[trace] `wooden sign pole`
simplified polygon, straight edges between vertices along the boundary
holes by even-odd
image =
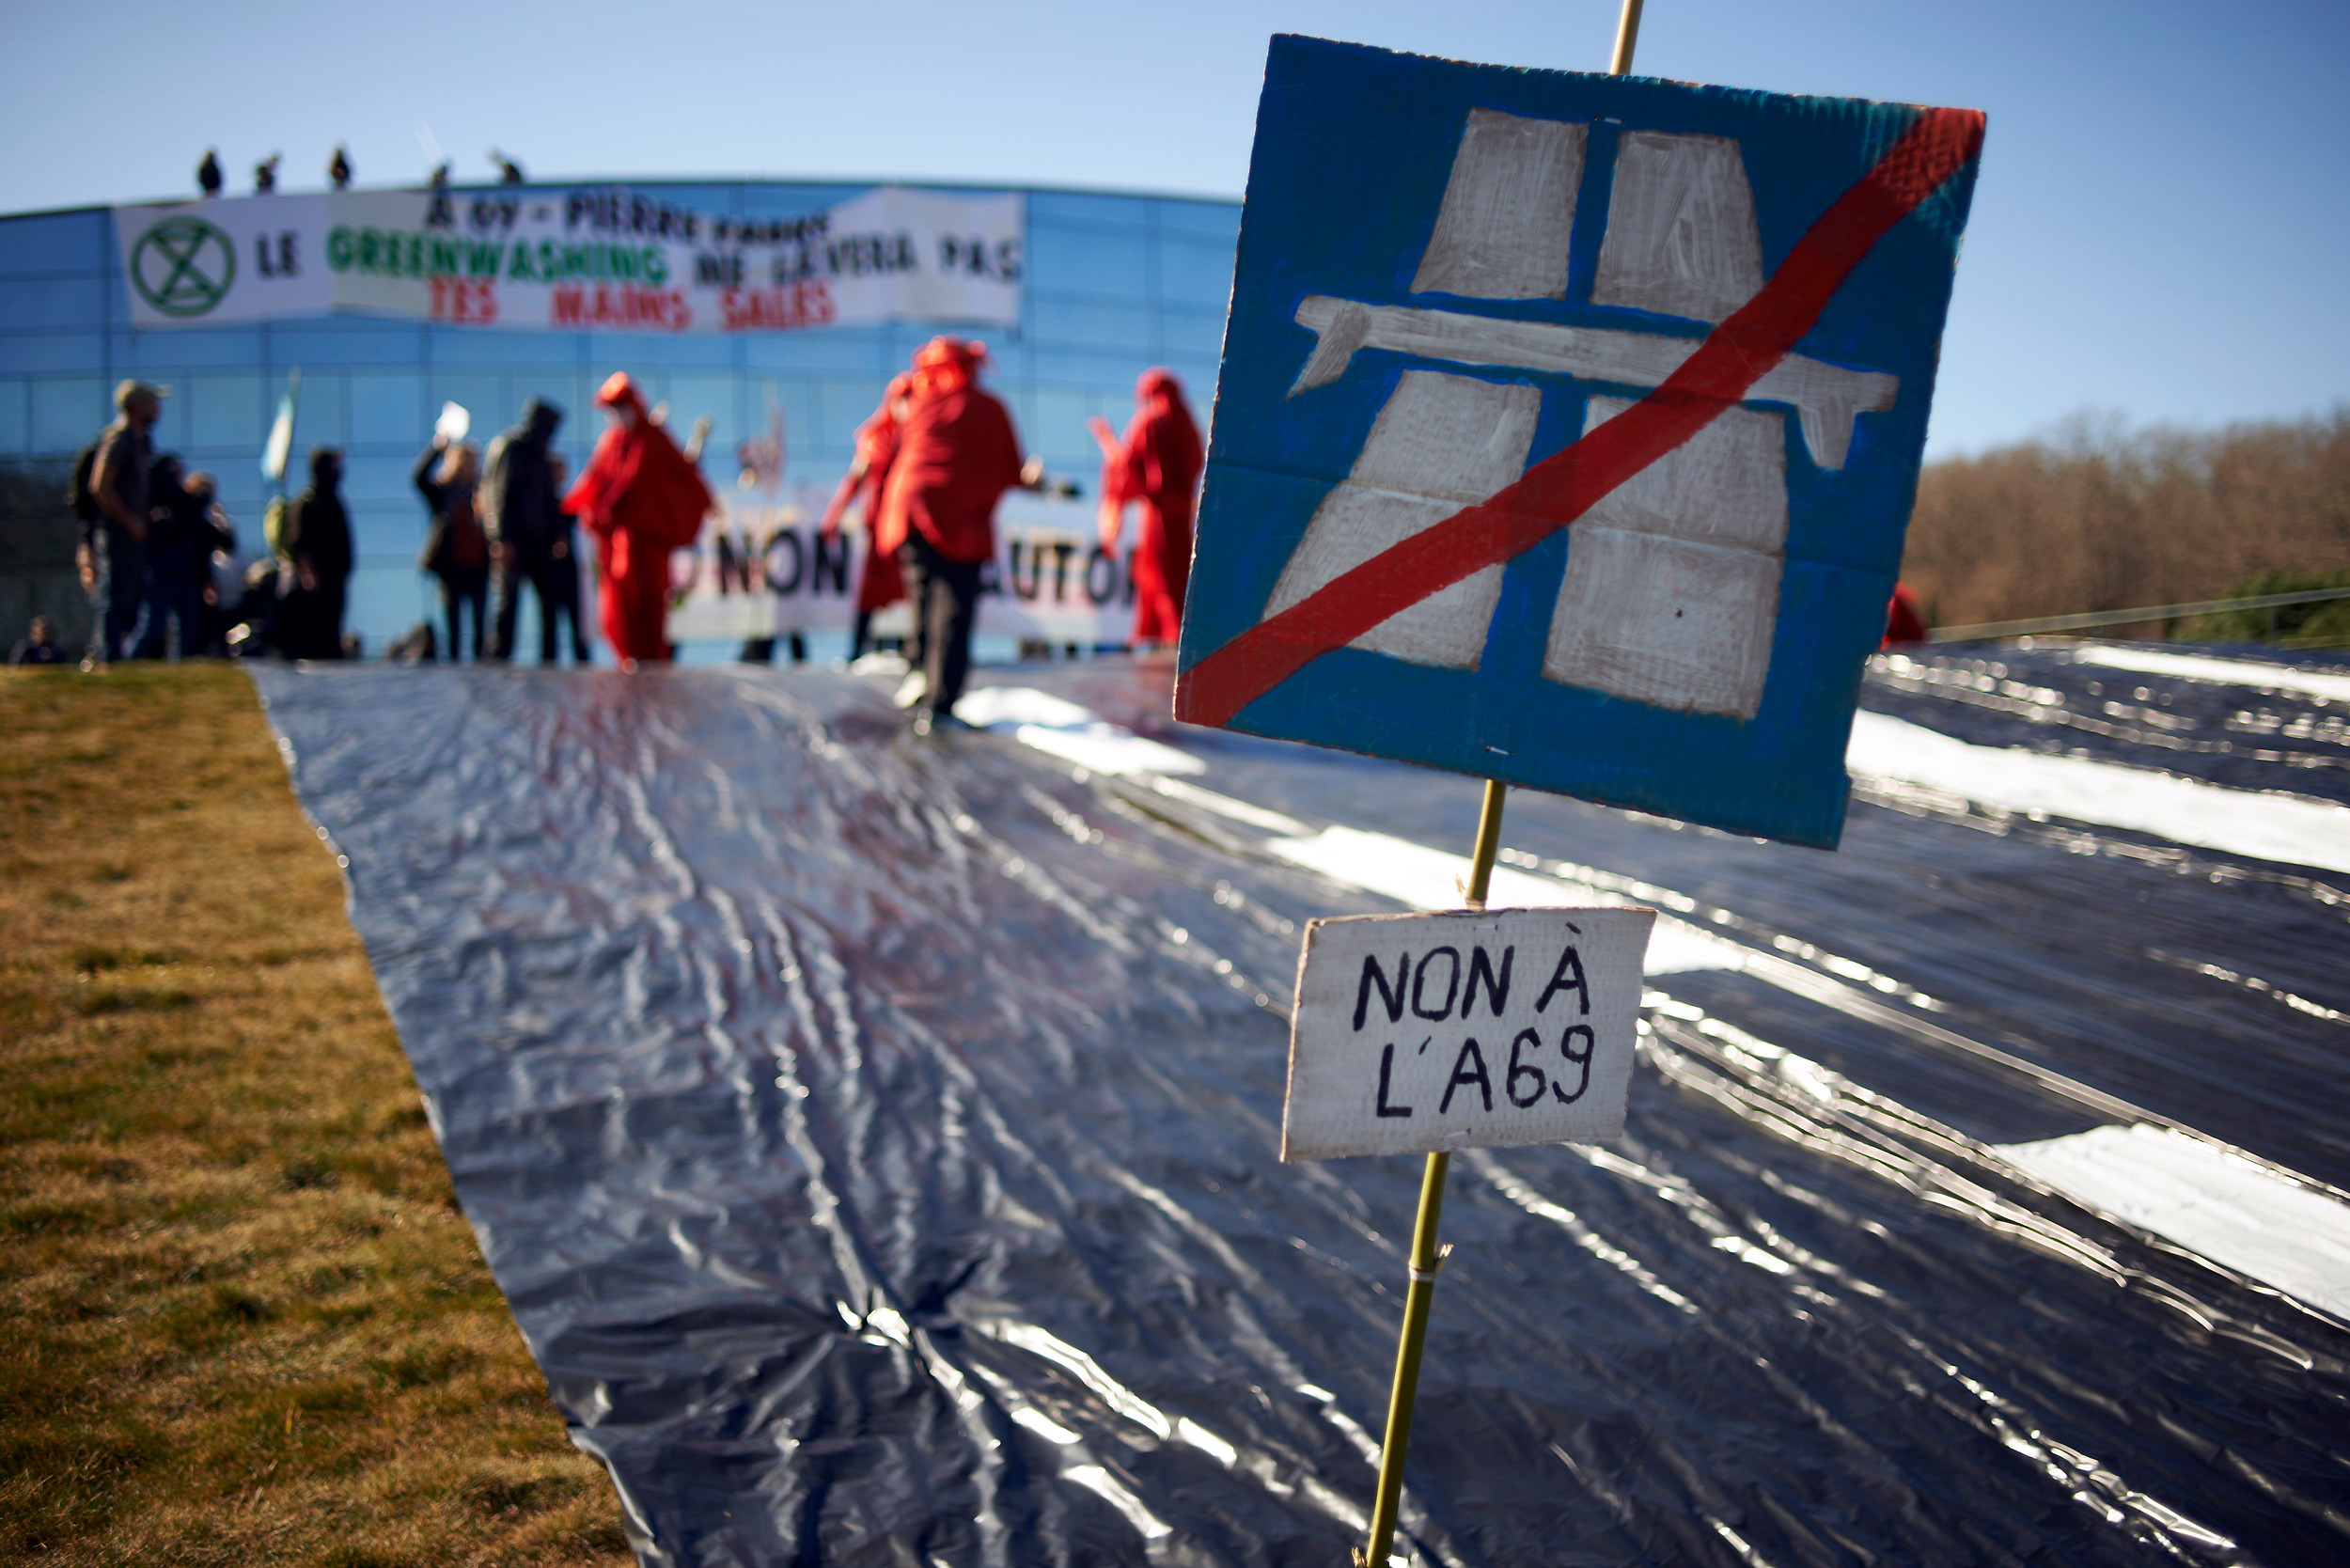
[[[1409,1283],[1383,1445],[1368,1547],[1355,1554],[1355,1568],[1386,1568],[1391,1550],[1401,1489],[1403,1455],[1407,1447],[1434,1281],[1448,1248],[1436,1242],[1450,1154],[1442,1151],[1427,1153],[1409,1260]],[[1507,785],[1488,778],[1485,787],[1465,902],[1470,909],[1484,909],[1497,848]],[[1644,0],[1623,0],[1609,74],[1628,74],[1636,45]]]
[[[1439,1248],[1437,1239],[1449,1152],[1440,1151],[1427,1153],[1410,1255],[1409,1284],[1386,1428],[1368,1550],[1356,1552],[1356,1568],[1384,1568],[1391,1547],[1401,1487],[1403,1455],[1407,1446],[1434,1284],[1447,1248]],[[1486,780],[1465,902],[1469,909],[1483,909],[1497,849],[1507,787],[1498,780]]]
[[[1642,12],[1642,0],[1623,0],[1619,28],[1608,74],[1626,74],[1630,71]]]

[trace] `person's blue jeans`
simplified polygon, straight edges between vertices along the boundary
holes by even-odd
[[[178,628],[178,657],[184,659],[198,656],[202,651],[202,582],[156,572],[150,576],[146,602],[147,615],[145,627],[132,657],[142,659],[163,659],[166,650],[166,622],[176,621]]]
[[[113,662],[129,656],[133,634],[146,606],[149,572],[144,543],[133,541],[118,527],[109,523],[98,530],[93,545],[95,578],[91,589],[98,645],[94,651],[102,661]]]
[[[446,655],[451,664],[462,661],[463,645],[460,630],[469,619],[476,662],[481,662],[489,654],[484,640],[485,619],[489,578],[486,570],[468,572],[457,572],[442,574],[439,578],[446,627]]]

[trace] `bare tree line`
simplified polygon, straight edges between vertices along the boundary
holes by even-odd
[[[1922,472],[1903,572],[1934,625],[1956,625],[2225,598],[2257,579],[2336,572],[2350,568],[2350,405],[2339,405],[2327,417],[2236,425],[2216,431],[2126,428],[2118,416],[2076,416],[2043,438],[1931,464]]]

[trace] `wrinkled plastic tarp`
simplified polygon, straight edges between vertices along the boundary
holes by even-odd
[[[306,807],[347,860],[352,911],[485,1254],[578,1442],[610,1466],[646,1563],[1342,1563],[1363,1532],[1392,1362],[1418,1160],[1277,1164],[1288,992],[1304,919],[1397,906],[1284,862],[1236,817],[983,733],[913,740],[875,687],[807,670],[570,671],[266,669],[258,678]],[[1857,801],[1843,855],[1828,856],[1517,792],[1503,837],[1518,862],[1605,870],[1820,983],[1722,968],[1660,976],[1626,1135],[1606,1146],[1472,1151],[1456,1158],[1398,1550],[1430,1562],[2320,1561],[2350,1553],[2350,1332],[2325,1315],[2035,1183],[1993,1148],[2110,1122],[2107,1094],[2328,1182],[2350,1180],[2341,1082],[2344,902],[2321,878],[2069,824],[1987,818],[1961,802]],[[1200,759],[1192,785],[1299,818],[1465,849],[1475,782],[1163,723],[1164,677],[1108,663],[1020,673]],[[1870,704],[1994,745],[2129,747],[2124,721],[2096,736],[1880,674]],[[2343,776],[2311,727],[2288,787],[2321,797]],[[2226,753],[2164,750],[2159,765],[2278,778]],[[2026,686],[2097,674],[2018,670]]]

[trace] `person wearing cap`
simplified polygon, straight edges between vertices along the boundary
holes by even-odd
[[[595,398],[613,421],[600,439],[579,480],[563,498],[562,509],[576,514],[598,541],[600,557],[600,624],[623,669],[671,657],[665,619],[670,590],[669,553],[692,545],[716,502],[701,476],[664,426],[653,420],[639,390],[625,372],[609,377]]]
[[[901,552],[923,655],[925,683],[915,719],[917,734],[957,723],[951,712],[966,680],[982,570],[995,552],[994,512],[1004,491],[1038,480],[1042,464],[1024,464],[1011,418],[1002,403],[975,383],[986,352],[983,344],[939,336],[916,353],[914,391],[883,500],[881,531],[904,539]]]
[[[125,658],[148,595],[149,571],[146,550],[151,506],[152,431],[160,416],[163,390],[141,381],[124,380],[115,390],[118,417],[102,432],[91,464],[89,489],[100,515],[82,570],[98,621],[93,657],[101,662]]]
[[[1130,572],[1136,604],[1133,641],[1147,646],[1172,646],[1178,639],[1191,550],[1194,515],[1205,450],[1176,376],[1160,367],[1142,374],[1136,388],[1136,411],[1121,439],[1098,416],[1089,422],[1104,455],[1100,523],[1101,546],[1114,555],[1122,533],[1124,510],[1130,502],[1138,505],[1137,540]]]

